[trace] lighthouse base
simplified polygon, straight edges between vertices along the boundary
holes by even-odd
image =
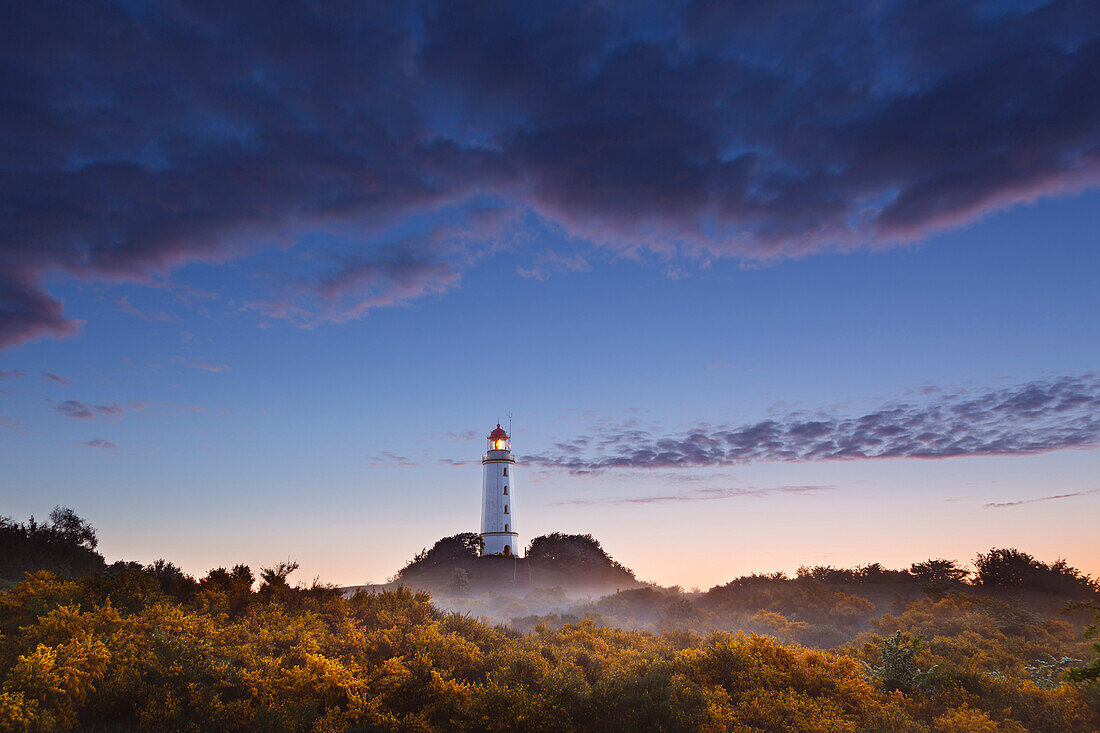
[[[479,534],[483,541],[482,556],[521,556],[518,533],[514,532],[491,532]]]

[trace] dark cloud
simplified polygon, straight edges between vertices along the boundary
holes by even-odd
[[[65,416],[76,419],[102,419],[121,416],[126,411],[124,407],[116,403],[105,405],[91,405],[75,400],[68,400],[54,406],[55,410]]]
[[[109,440],[101,438],[98,438],[82,442],[81,445],[86,447],[109,450],[118,450],[120,446]]]
[[[985,504],[985,508],[1002,508],[1044,502],[1090,495],[1100,493],[1100,488],[1089,490],[1022,500],[1003,502],[993,502]]]
[[[20,370],[6,370],[0,369],[0,379],[17,378],[25,376],[25,373]]]
[[[552,452],[524,457],[525,463],[583,473],[612,469],[713,467],[752,463],[879,458],[942,458],[988,455],[1021,455],[1100,445],[1100,379],[1091,374],[1053,378],[980,394],[937,392],[924,402],[894,402],[857,416],[817,415],[795,412],[756,423],[701,428],[678,435],[661,436],[639,429],[607,429],[595,446],[559,443]]]
[[[838,490],[833,486],[782,486],[766,488],[703,488],[680,494],[658,495],[603,499],[575,499],[551,503],[555,505],[592,506],[603,506],[675,503],[718,500],[745,497],[758,498],[776,494],[811,494]]]
[[[337,320],[453,287],[473,258],[438,236],[404,249],[390,233],[485,197],[595,244],[759,259],[904,241],[1017,203],[1095,185],[1100,167],[1100,16],[1091,0],[1052,0],[1025,11],[975,2],[755,0],[736,4],[707,0],[669,4],[556,2],[340,3],[127,2],[9,3],[0,13],[0,301],[0,348],[47,335],[66,336],[80,326],[42,286],[49,273],[140,281],[189,261],[218,262],[270,245],[293,246],[306,231],[352,231],[357,251],[341,250],[315,278],[290,278],[285,292],[259,309],[303,323]],[[583,254],[534,261],[530,275],[585,268]]]
[[[63,337],[74,334],[80,326],[80,321],[64,317],[62,303],[50,297],[40,284],[40,268],[18,267],[5,267],[3,259],[21,259],[17,257],[3,257],[6,239],[0,241],[0,349],[12,346],[44,336]],[[3,183],[0,179],[0,212],[3,208]]]
[[[41,378],[45,381],[47,381],[67,386],[71,384],[71,380],[53,373],[46,372],[41,374]]]

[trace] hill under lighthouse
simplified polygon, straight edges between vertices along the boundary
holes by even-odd
[[[488,437],[488,448],[482,460],[483,468],[483,490],[482,515],[480,536],[483,542],[482,555],[518,556],[520,552],[519,538],[515,522],[514,491],[514,476],[515,460],[511,452],[510,435],[498,424]]]

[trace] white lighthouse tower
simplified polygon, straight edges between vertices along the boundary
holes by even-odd
[[[514,490],[514,474],[515,462],[510,449],[510,435],[498,424],[488,437],[488,449],[483,458],[483,495],[481,529],[480,536],[483,542],[482,555],[518,556],[520,552],[519,538],[515,523]]]

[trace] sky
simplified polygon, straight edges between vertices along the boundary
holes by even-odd
[[[513,520],[523,543],[550,531],[590,533],[642,579],[704,588],[746,573],[879,562],[896,568],[936,556],[967,562],[992,547],[1014,547],[1100,575],[1100,187],[1100,14],[1090,2],[330,3],[137,2],[33,3],[5,7],[0,37],[0,515],[23,519],[69,505],[98,528],[105,557],[149,562],[162,556],[199,576],[212,567],[298,560],[302,576],[343,585],[383,581],[422,548],[451,533],[478,530],[482,454],[489,429],[510,421],[517,458]]]

